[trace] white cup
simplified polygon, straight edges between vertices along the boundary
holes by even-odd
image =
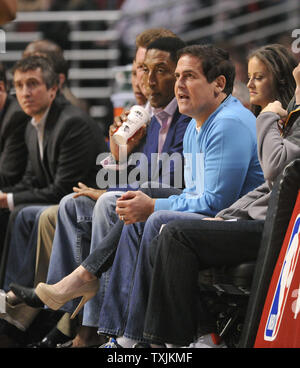
[[[127,116],[127,120],[124,122],[113,136],[114,140],[119,145],[125,145],[130,137],[131,137],[144,125],[149,123],[150,119],[150,114],[143,107],[138,105],[135,105],[131,107],[129,115]]]

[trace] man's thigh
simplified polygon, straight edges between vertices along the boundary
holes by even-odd
[[[260,246],[264,223],[263,221],[219,221],[197,220],[192,219],[188,220],[184,219],[179,221],[171,221],[165,226],[160,235],[167,237],[169,242],[175,241],[180,247],[185,247],[194,253],[198,259],[200,268],[204,268],[213,266],[232,265],[248,261],[255,260]]]

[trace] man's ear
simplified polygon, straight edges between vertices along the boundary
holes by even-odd
[[[58,90],[58,86],[56,85],[54,86],[52,86],[51,89],[51,96],[53,100],[56,96]]]
[[[221,94],[219,93],[223,92],[226,86],[226,79],[224,75],[220,75],[215,79],[214,84],[215,82],[215,90],[216,94]]]

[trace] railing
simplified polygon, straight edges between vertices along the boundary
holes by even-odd
[[[1,60],[10,66],[20,58],[27,44],[33,41],[38,40],[43,38],[43,32],[39,31],[20,32],[19,29],[25,24],[41,24],[45,22],[53,23],[64,22],[68,23],[70,30],[67,36],[71,48],[64,51],[64,55],[70,66],[69,73],[69,82],[72,92],[79,98],[88,100],[90,104],[90,114],[95,118],[100,120],[106,117],[108,113],[107,108],[107,103],[103,104],[103,101],[109,99],[111,95],[114,76],[114,67],[118,65],[119,55],[118,42],[119,34],[113,29],[113,25],[120,19],[120,11],[57,11],[45,12],[42,11],[38,12],[18,12],[16,20],[4,27],[6,34],[6,53],[1,54]],[[83,23],[94,24],[94,29],[99,21],[108,29],[97,31],[83,29]],[[95,62],[94,65],[84,66],[84,64]],[[88,44],[88,48],[84,48],[84,44]]]
[[[219,14],[225,15],[237,12],[243,7],[254,3],[254,0],[240,0],[238,1],[218,1],[217,4],[200,10],[186,18],[186,22],[199,21],[211,16],[214,20],[212,25],[184,33],[181,37],[187,42],[196,42],[202,39],[216,39],[230,41],[232,45],[242,45],[272,36],[287,32],[291,33],[293,29],[300,27],[300,0],[288,0],[274,1],[270,2],[268,7],[243,15],[232,16],[227,20],[220,19]],[[281,22],[275,21],[274,24],[267,26],[262,26],[253,30],[240,33],[237,29],[247,26],[255,25],[259,22],[269,21],[274,16],[280,16],[286,19]],[[264,0],[256,0],[255,2],[258,6],[264,2]],[[228,40],[228,32],[234,31],[230,40]]]

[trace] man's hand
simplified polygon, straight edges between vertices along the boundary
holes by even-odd
[[[140,191],[128,191],[119,198],[116,203],[116,211],[119,216],[121,220],[123,220],[126,225],[131,224],[137,222],[143,222],[147,220],[147,219],[154,211],[155,200],[144,193]]]
[[[119,128],[127,119],[127,117],[130,111],[125,111],[123,114],[118,117],[114,118],[114,123],[110,126],[109,130],[110,148],[112,154],[117,162],[120,161],[120,146],[114,141],[113,136],[113,135]],[[134,149],[140,142],[145,135],[147,128],[145,124],[144,126],[139,129],[134,135],[134,136],[129,139],[127,143],[126,148],[127,157]],[[125,159],[122,156],[121,159]]]
[[[8,208],[7,195],[7,193],[0,193],[0,208]]]
[[[76,198],[80,196],[86,196],[96,201],[102,194],[106,192],[106,190],[98,189],[96,189],[88,187],[84,184],[79,182],[78,185],[78,187],[73,187],[73,191],[77,193],[75,194],[74,194],[73,198]]]

